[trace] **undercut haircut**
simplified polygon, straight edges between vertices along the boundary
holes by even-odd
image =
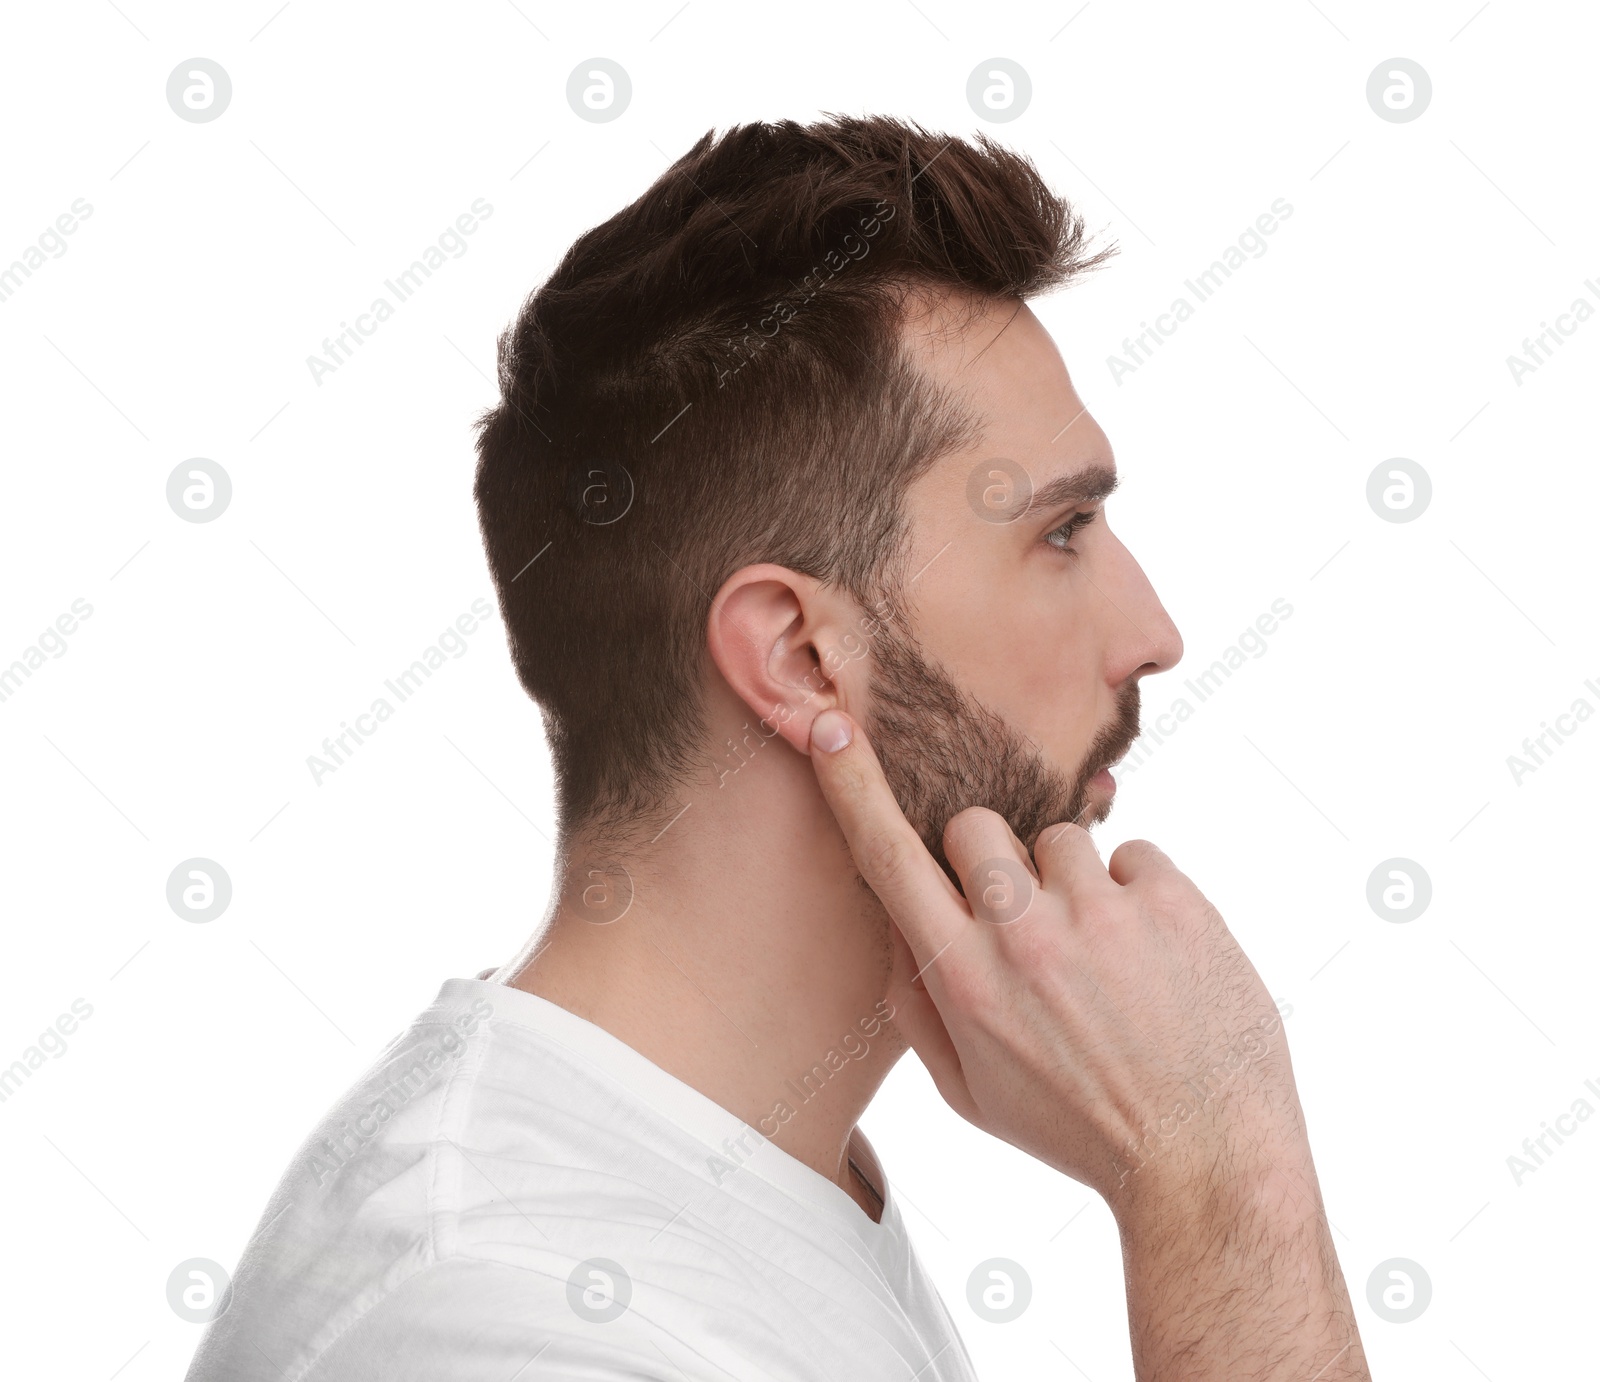
[[[1082,217],[1048,188],[1029,159],[981,135],[967,142],[888,117],[828,116],[817,123],[751,123],[705,134],[637,200],[576,240],[498,340],[499,402],[478,419],[475,497],[486,551],[520,684],[541,708],[555,771],[561,831],[627,839],[648,819],[677,812],[685,785],[706,773],[702,689],[712,597],[730,574],[750,563],[773,562],[846,591],[865,608],[901,610],[908,529],[902,498],[939,457],[981,441],[982,425],[957,394],[932,382],[906,354],[901,331],[913,298],[1026,300],[1061,286],[1115,251],[1090,251]]]

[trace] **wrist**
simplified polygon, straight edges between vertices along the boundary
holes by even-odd
[[[1136,1373],[1141,1382],[1173,1376],[1220,1379],[1242,1376],[1314,1376],[1325,1382],[1370,1382],[1356,1324],[1307,1149],[1291,1145],[1259,1146],[1247,1161],[1220,1159],[1213,1175],[1153,1181],[1115,1209],[1122,1245]],[[1220,1327],[1195,1329],[1195,1321],[1211,1321]]]
[[[1159,1242],[1178,1247],[1189,1238],[1204,1240],[1235,1225],[1248,1224],[1262,1230],[1291,1231],[1298,1225],[1323,1223],[1324,1213],[1309,1145],[1302,1134],[1237,1139],[1231,1143],[1173,1150],[1180,1153],[1154,1157],[1121,1166],[1118,1180],[1105,1195],[1125,1244]]]

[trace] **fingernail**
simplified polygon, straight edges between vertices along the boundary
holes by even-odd
[[[850,744],[853,734],[849,719],[840,712],[829,709],[821,712],[816,718],[813,724],[811,739],[813,746],[827,752],[836,752]]]

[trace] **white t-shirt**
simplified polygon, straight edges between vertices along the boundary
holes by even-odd
[[[874,1223],[845,1191],[598,1026],[534,994],[484,980],[453,978],[309,1136],[277,1188],[238,1266],[225,1310],[207,1328],[186,1382],[622,1382],[856,1382],[972,1382],[976,1375],[952,1321],[914,1252],[886,1179],[881,1223]]]

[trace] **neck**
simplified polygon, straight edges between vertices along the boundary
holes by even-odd
[[[846,1190],[876,1220],[880,1205],[850,1171],[851,1137],[858,1119],[904,1047],[886,997],[894,952],[887,914],[862,883],[806,758],[775,736],[751,749],[684,793],[689,807],[648,847],[600,847],[580,834],[563,840],[553,898],[543,930],[496,978],[538,995],[598,1025],[741,1119],[784,1151]]]

